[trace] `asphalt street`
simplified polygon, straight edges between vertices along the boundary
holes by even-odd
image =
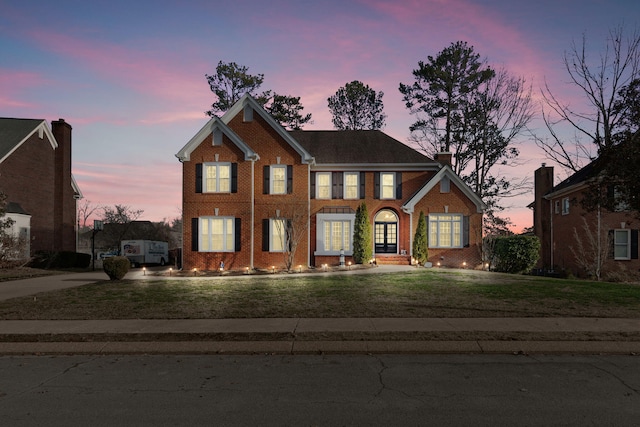
[[[640,356],[424,355],[309,355],[197,356],[175,355],[77,356],[0,356],[0,418],[2,425],[13,426],[266,426],[430,426],[636,426],[640,424]]]

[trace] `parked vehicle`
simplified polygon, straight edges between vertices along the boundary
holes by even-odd
[[[164,265],[169,261],[168,247],[168,243],[160,241],[140,240],[129,240],[121,242],[121,254],[129,259],[133,267],[144,265],[155,264]]]

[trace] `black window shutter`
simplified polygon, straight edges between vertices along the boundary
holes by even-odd
[[[238,164],[236,163],[232,163],[231,166],[231,193],[237,193],[237,186]]]
[[[262,222],[262,250],[266,252],[270,251],[269,250],[269,219],[263,219]]]
[[[293,166],[291,165],[287,165],[286,174],[287,172],[287,194],[292,194],[293,192]]]
[[[396,199],[400,200],[401,198],[402,200],[402,172],[397,172],[395,177],[396,181]]]
[[[365,172],[360,172],[359,182],[360,188],[360,193],[359,195],[360,199],[364,199],[365,197]]]
[[[288,219],[286,221],[286,239],[288,248],[288,252],[292,250],[292,239],[293,235],[292,220]]]
[[[612,259],[615,257],[614,244],[614,230],[609,230],[608,233],[608,247],[609,245],[608,254],[608,258]]]
[[[315,192],[316,192],[315,188],[316,176],[316,172],[311,172],[310,175],[310,197],[311,199],[315,199]]]
[[[236,252],[240,252],[241,250],[241,218],[235,218],[235,234],[234,251]]]
[[[376,199],[380,199],[380,172],[375,172],[374,175],[374,198]]]
[[[635,230],[631,230],[631,259],[638,259],[638,231],[636,228]]]
[[[195,185],[195,192],[198,193],[202,193],[203,169],[203,164],[198,162],[195,166],[195,176],[196,174],[195,180],[196,178]]]
[[[469,237],[469,216],[464,216],[463,219],[463,247],[468,247],[470,246]]]
[[[269,194],[270,192],[270,166],[267,165],[263,167],[263,194]]]
[[[191,250],[195,252],[199,251],[199,244],[198,240],[199,232],[198,226],[199,224],[199,219],[197,218],[192,218],[191,221]]]
[[[332,172],[332,199],[343,199],[343,176],[342,172]]]

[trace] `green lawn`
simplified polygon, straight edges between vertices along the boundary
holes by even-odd
[[[0,302],[0,319],[116,319],[139,318],[229,318],[294,317],[559,317],[573,316],[640,318],[640,285],[569,280],[455,270],[417,269],[406,273],[348,275],[339,274],[295,275],[264,275],[200,279],[160,279],[109,281],[58,291]]]

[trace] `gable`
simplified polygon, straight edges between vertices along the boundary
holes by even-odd
[[[0,118],[0,164],[23,144],[33,135],[37,133],[39,138],[44,140],[45,136],[53,149],[56,149],[58,145],[51,131],[47,125],[46,121],[39,119],[26,119]]]
[[[220,132],[229,138],[229,140],[239,148],[245,154],[245,160],[258,160],[260,156],[240,138],[228,125],[218,117],[214,117],[208,121],[175,156],[182,162],[190,160],[190,155],[208,136],[214,134],[213,143],[216,144],[216,134]]]
[[[476,207],[478,213],[482,213],[486,207],[486,206],[479,196],[456,174],[453,171],[449,166],[443,166],[437,174],[436,174],[429,180],[401,207],[404,212],[409,213],[413,212],[417,203],[421,200],[440,182],[448,179],[450,183],[455,184],[470,201],[473,202]]]
[[[294,149],[297,154],[301,156],[301,162],[304,164],[314,164],[316,159],[294,138],[261,106],[248,94],[246,94],[238,101],[222,116],[221,120],[227,124],[239,114],[243,114],[243,120],[248,121],[253,120],[253,114],[256,113],[288,144]]]

